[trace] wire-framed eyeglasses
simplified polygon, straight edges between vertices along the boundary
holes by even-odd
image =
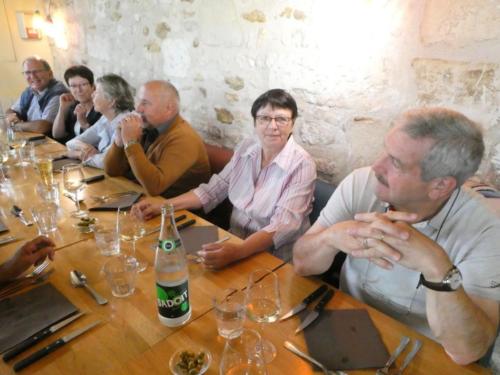
[[[280,116],[273,117],[265,115],[258,115],[257,114],[256,119],[257,124],[264,126],[268,126],[271,122],[273,119],[278,127],[284,127],[288,125],[292,119],[288,117]]]

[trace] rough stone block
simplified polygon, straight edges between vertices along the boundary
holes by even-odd
[[[215,107],[214,109],[216,113],[216,117],[219,122],[226,124],[232,124],[234,120],[234,117],[232,113],[228,110],[224,108],[219,108]]]
[[[163,40],[164,39],[168,36],[167,35],[171,30],[171,28],[164,22],[162,22],[158,24],[155,29],[155,34],[158,38]]]
[[[265,23],[266,21],[266,17],[264,13],[262,11],[258,10],[253,10],[253,11],[246,13],[242,14],[242,17],[246,20],[253,23]]]
[[[244,81],[241,77],[235,76],[233,77],[225,77],[225,79],[224,80],[227,85],[234,90],[238,91],[244,88]]]

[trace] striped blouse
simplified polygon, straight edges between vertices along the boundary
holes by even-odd
[[[208,183],[200,185],[194,192],[199,198],[206,213],[211,210],[228,196],[233,206],[230,231],[241,238],[245,238],[254,233],[261,230],[274,234],[273,239],[275,254],[288,260],[291,254],[280,254],[280,248],[291,244],[307,230],[310,225],[308,215],[311,211],[314,186],[314,182],[316,178],[316,166],[310,155],[290,137],[286,145],[270,164],[261,169],[262,148],[259,141],[255,138],[245,140],[238,145],[232,158],[223,170],[218,174],[213,175]],[[287,253],[291,251],[291,246],[286,246]]]

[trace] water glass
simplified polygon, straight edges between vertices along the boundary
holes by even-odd
[[[213,302],[219,336],[228,339],[232,337],[236,337],[240,335],[243,329],[246,308],[245,303],[245,296],[244,292],[233,289],[227,289],[213,298]]]
[[[21,159],[20,161],[24,167],[32,164],[36,160],[35,153],[35,144],[31,142],[27,142],[25,146],[20,148],[20,157]]]
[[[53,232],[57,230],[57,206],[53,203],[44,203],[31,208],[31,212],[34,220],[37,226],[39,235],[48,235]]]
[[[240,335],[236,337],[232,337],[226,341],[219,368],[220,375],[233,374],[250,374],[265,375],[267,374],[266,367],[262,354],[261,347],[262,347],[260,334],[257,331],[249,329],[244,329]]]
[[[118,256],[112,257],[104,264],[103,269],[104,275],[110,286],[113,296],[118,297],[126,297],[133,294],[135,290],[138,262],[134,258],[121,255]]]
[[[116,224],[108,223],[102,223],[104,224],[97,225],[93,227],[93,230],[96,243],[97,246],[100,251],[101,255],[106,256],[112,256],[116,255],[120,253],[120,244],[119,233],[116,227]]]
[[[59,183],[55,182],[48,185],[46,185],[43,183],[38,183],[36,187],[37,194],[40,196],[43,201],[49,203],[53,203],[58,206],[60,205],[60,190]]]

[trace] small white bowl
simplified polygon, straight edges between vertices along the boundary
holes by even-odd
[[[172,374],[177,375],[200,375],[205,373],[208,369],[212,361],[212,356],[209,350],[202,347],[190,347],[177,350],[171,357],[169,362],[169,366]],[[198,371],[196,372],[191,372],[187,369],[185,370],[177,366],[181,361],[181,355],[186,352],[196,355],[203,353],[203,362]]]

